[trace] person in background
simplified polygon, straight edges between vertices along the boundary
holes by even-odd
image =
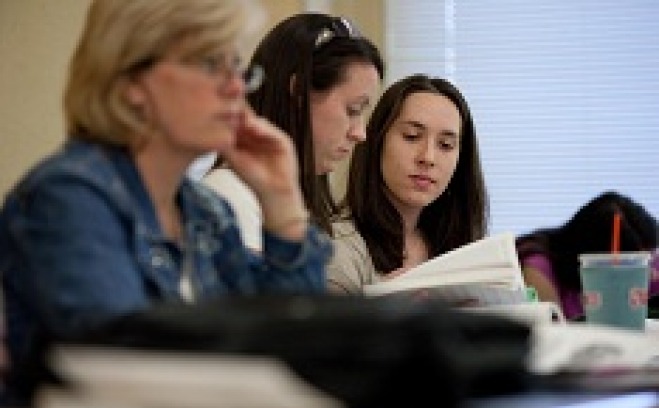
[[[378,49],[367,39],[363,37],[353,23],[344,18],[315,13],[302,13],[285,19],[273,28],[259,44],[249,65],[263,67],[265,79],[261,87],[247,96],[253,109],[287,132],[295,143],[300,170],[300,182],[305,202],[310,211],[312,220],[326,232],[330,231],[330,220],[337,207],[331,193],[328,174],[350,155],[355,145],[365,140],[365,118],[375,98],[384,75],[384,65]],[[261,249],[262,214],[253,194],[229,168],[220,155],[214,169],[203,179],[209,186],[224,195],[232,204],[237,213],[243,236],[247,245],[257,250]]]
[[[291,137],[249,109],[244,95],[256,85],[241,68],[240,55],[246,20],[257,4],[233,0],[95,0],[90,4],[84,29],[70,64],[64,102],[68,138],[61,149],[32,169],[7,196],[0,215],[0,263],[6,307],[9,351],[14,368],[27,359],[32,348],[44,338],[62,339],[81,335],[121,316],[163,302],[195,302],[226,295],[254,295],[264,293],[325,293],[324,267],[332,249],[328,238],[308,222],[308,213],[298,182],[298,166]],[[185,177],[186,169],[195,158],[208,151],[217,151],[255,193],[263,210],[264,238],[263,256],[256,256],[243,245],[231,207],[210,189]],[[20,399],[20,384],[9,383],[10,391]]]
[[[579,209],[570,219],[560,226],[539,229],[517,237],[516,245],[526,284],[535,288],[541,301],[549,301],[559,304],[567,320],[576,320],[582,318],[584,314],[581,298],[582,293],[578,255],[584,253],[605,253],[611,250],[612,222],[615,212],[621,213],[620,251],[653,251],[657,246],[659,230],[656,219],[644,208],[629,197],[614,191],[606,191],[593,198]],[[654,270],[650,287],[650,295],[659,293],[659,271]],[[656,261],[652,264],[657,267]]]
[[[375,107],[368,124],[366,142],[356,147],[350,163],[348,187],[342,218],[333,223],[333,238],[335,253],[328,267],[328,288],[331,292],[354,294],[362,293],[363,286],[396,276],[429,259],[484,237],[487,229],[488,202],[474,125],[468,105],[459,90],[447,80],[416,74],[399,80],[387,89]]]

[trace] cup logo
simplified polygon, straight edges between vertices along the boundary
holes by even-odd
[[[648,293],[646,289],[642,288],[630,288],[629,293],[629,306],[632,308],[637,308],[642,307],[646,305],[648,300]]]
[[[601,307],[602,303],[602,297],[601,293],[593,291],[585,291],[582,297],[582,301],[585,308],[593,310]]]

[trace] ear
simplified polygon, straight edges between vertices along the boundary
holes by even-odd
[[[142,84],[133,80],[129,80],[124,83],[124,96],[129,105],[136,107],[139,107],[143,106],[146,100],[146,95],[143,88]]]

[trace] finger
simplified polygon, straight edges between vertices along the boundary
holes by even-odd
[[[239,128],[239,136],[245,136],[243,137],[239,137],[239,141],[243,141],[247,142],[256,139],[262,140],[273,139],[280,139],[285,137],[282,131],[265,119],[252,113],[254,112],[247,111],[243,114],[241,125]]]

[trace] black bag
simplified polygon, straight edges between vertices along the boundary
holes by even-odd
[[[528,376],[524,363],[530,348],[530,330],[527,326],[501,318],[463,313],[448,309],[438,301],[413,301],[392,297],[374,298],[327,296],[275,296],[271,297],[231,297],[194,305],[172,304],[159,306],[120,318],[97,332],[72,342],[80,344],[194,352],[215,352],[277,357],[288,364],[296,373],[311,384],[353,407],[409,406],[413,402],[426,401],[446,407],[456,407],[468,397],[493,395],[519,391],[526,387]]]

